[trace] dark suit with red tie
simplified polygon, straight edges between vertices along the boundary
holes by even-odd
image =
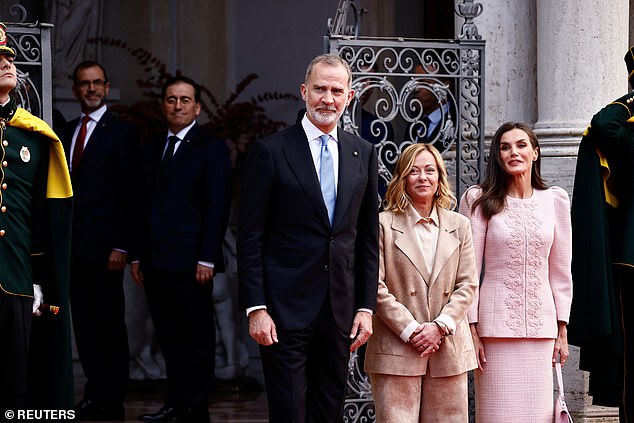
[[[244,308],[265,305],[277,328],[279,343],[260,347],[269,399],[270,421],[331,421],[331,416],[341,414],[350,344],[349,336],[355,312],[362,308],[373,310],[376,302],[378,274],[377,157],[373,145],[356,136],[338,129],[339,176],[333,224],[330,223],[306,135],[300,122],[291,127],[257,142],[250,147],[242,184],[238,240],[238,258],[241,304]]]
[[[77,350],[87,380],[84,390],[84,398],[94,400],[105,406],[121,407],[126,393],[129,363],[128,341],[126,328],[123,283],[123,270],[112,271],[107,269],[110,254],[113,249],[128,251],[130,212],[133,207],[132,182],[133,166],[138,157],[138,134],[134,127],[116,117],[106,110],[99,120],[89,137],[80,158],[73,161],[74,167],[71,174],[74,191],[70,297]],[[69,164],[73,136],[79,125],[79,118],[67,123],[63,139]]]

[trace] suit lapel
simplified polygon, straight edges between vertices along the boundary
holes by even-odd
[[[438,206],[437,210],[439,218],[439,233],[435,260],[432,272],[430,285],[434,283],[438,277],[442,269],[457,248],[459,248],[460,242],[454,234],[458,227],[457,223],[450,212]]]
[[[102,137],[105,129],[106,129],[110,122],[109,113],[106,111],[102,116],[100,120],[96,122],[95,127],[90,135],[90,136],[82,154],[81,159],[84,160],[92,155],[94,150],[98,150],[99,146],[99,141]]]
[[[427,284],[429,285],[430,275],[427,269],[426,262],[416,238],[416,233],[413,227],[413,217],[408,209],[404,213],[393,213],[392,229],[399,233],[395,238],[395,245],[405,254]]]
[[[294,173],[297,180],[313,205],[314,209],[318,211],[325,224],[330,225],[326,206],[322,196],[321,189],[308,143],[307,137],[300,123],[296,124],[285,134],[286,138],[283,148],[284,154],[290,169]],[[337,195],[337,206],[339,200]],[[341,173],[339,179],[341,182]]]

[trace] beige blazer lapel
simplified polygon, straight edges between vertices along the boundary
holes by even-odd
[[[437,207],[437,211],[439,219],[439,233],[435,259],[429,285],[432,285],[437,279],[443,268],[454,252],[459,247],[460,243],[458,237],[456,237],[455,232],[458,228],[458,223],[451,214],[441,207]]]
[[[415,219],[409,209],[402,213],[395,213],[392,222],[392,229],[397,232],[394,237],[394,243],[409,259],[412,264],[417,270],[427,285],[429,286],[430,275],[427,269],[426,263],[417,239],[414,229]]]

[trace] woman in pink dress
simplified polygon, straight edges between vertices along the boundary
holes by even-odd
[[[493,136],[485,180],[481,185],[469,188],[462,197],[460,212],[470,217],[477,268],[484,271],[479,289],[468,313],[469,321],[478,360],[478,368],[475,372],[476,417],[477,423],[510,422],[552,423],[553,419],[553,385],[552,364],[559,359],[563,365],[568,357],[567,328],[572,298],[570,202],[566,191],[558,187],[547,188],[540,174],[540,153],[537,137],[526,124],[509,122],[502,125]]]

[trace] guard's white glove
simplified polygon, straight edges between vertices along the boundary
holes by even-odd
[[[42,314],[40,310],[39,312],[39,307],[43,302],[43,295],[42,290],[40,285],[36,284],[33,285],[34,297],[32,311],[33,315],[37,316],[41,316]]]

